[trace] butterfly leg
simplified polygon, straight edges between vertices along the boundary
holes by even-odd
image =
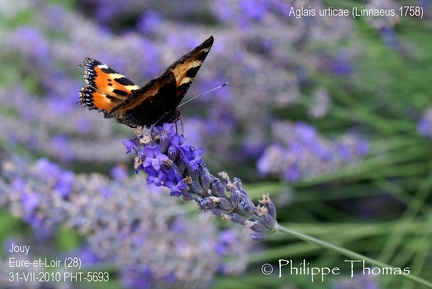
[[[177,134],[178,132],[178,122],[180,122],[181,127],[181,131],[180,135],[183,135],[184,133],[184,127],[183,122],[180,116],[179,119],[178,117],[175,121],[175,126]]]

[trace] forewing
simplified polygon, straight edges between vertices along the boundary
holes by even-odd
[[[123,75],[104,64],[94,59],[86,58],[79,66],[84,69],[84,80],[88,85],[80,90],[79,95],[79,102],[90,109],[96,109],[104,112],[106,116],[112,109],[126,100],[128,96],[132,94],[132,93],[140,88],[137,85]]]
[[[200,45],[190,52],[182,57],[168,68],[168,71],[171,71],[173,73],[176,80],[177,89],[176,92],[176,98],[179,99],[178,104],[186,93],[195,77],[201,66],[208,54],[213,44],[214,38],[211,36]]]

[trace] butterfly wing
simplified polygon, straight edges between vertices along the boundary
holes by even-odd
[[[88,85],[80,90],[79,95],[79,101],[83,106],[101,111],[105,114],[105,117],[110,117],[109,112],[114,108],[126,100],[128,95],[139,89],[137,85],[123,75],[104,64],[96,60],[87,57],[79,66],[84,70],[84,80]]]
[[[156,124],[160,124],[164,122],[172,122],[178,119],[179,115],[177,108],[190,86],[211,48],[214,40],[212,36],[193,50],[182,57],[170,66],[162,74],[128,96],[124,102],[120,103],[109,113],[110,117],[114,117],[120,122],[132,127]]]
[[[176,62],[170,66],[167,70],[173,73],[176,81],[177,90],[176,91],[176,98],[180,100],[178,100],[178,105],[186,93],[195,77],[201,66],[208,54],[214,42],[214,38],[211,36],[200,45],[190,52],[182,57]]]

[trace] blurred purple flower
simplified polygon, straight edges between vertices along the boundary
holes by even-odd
[[[53,152],[54,153],[61,159],[64,161],[72,161],[74,158],[74,154],[70,148],[67,136],[63,135],[55,135],[51,137],[50,143],[50,147]]]
[[[73,183],[74,179],[74,175],[73,173],[69,171],[64,171],[58,178],[54,188],[59,194],[62,198],[66,197],[69,193],[71,191],[71,187]]]
[[[24,211],[25,214],[32,215],[32,213],[39,203],[39,199],[37,195],[35,193],[24,190],[25,191],[21,191],[21,201],[23,205]]]
[[[339,51],[334,58],[331,67],[332,72],[338,75],[346,75],[351,74],[353,70],[352,65],[350,62],[350,58],[346,55],[346,52]]]
[[[219,239],[215,246],[215,251],[217,254],[222,256],[226,254],[229,246],[231,246],[236,240],[236,238],[233,232],[228,230],[223,230],[219,235]]]
[[[397,36],[393,28],[391,27],[384,27],[379,30],[381,37],[386,45],[386,46],[390,48],[394,48],[398,46],[398,41]]]
[[[126,167],[122,165],[116,165],[110,170],[110,174],[113,179],[119,181],[124,180],[128,178],[128,173]]]
[[[157,13],[153,11],[147,11],[141,15],[137,23],[137,30],[144,34],[154,32],[159,25],[160,25],[162,20],[161,16]]]
[[[35,164],[36,168],[42,172],[45,176],[47,181],[49,181],[53,184],[53,188],[59,195],[62,198],[66,197],[72,189],[72,185],[75,179],[74,174],[70,171],[61,170],[58,166],[51,162],[46,159],[39,159]]]
[[[417,4],[423,8],[424,10],[428,10],[431,6],[431,4],[429,0],[417,0]]]
[[[284,122],[274,124],[273,134],[277,141],[273,144],[269,145],[257,162],[257,168],[261,175],[266,175],[276,177],[289,182],[307,179],[322,174],[334,171],[353,163],[368,153],[368,146],[367,142],[352,135],[346,135],[335,141],[329,141],[318,135],[317,131],[313,127],[300,122],[292,124]]]
[[[53,237],[53,229],[60,225],[73,229],[85,238],[86,246],[74,254],[86,259],[85,265],[93,265],[100,262],[114,263],[128,288],[142,288],[142,277],[150,288],[197,288],[196,284],[210,284],[219,267],[226,262],[212,250],[216,245],[218,238],[217,227],[211,215],[202,215],[198,223],[183,212],[177,213],[175,200],[164,194],[152,192],[142,184],[144,179],[138,175],[120,180],[111,179],[97,173],[73,175],[73,182],[68,197],[64,198],[57,193],[57,183],[62,183],[61,177],[70,173],[45,159],[40,159],[36,164],[30,164],[20,158],[1,162],[2,174],[0,180],[1,193],[0,198],[0,205],[11,212],[15,216],[30,224],[35,230],[39,242],[49,242]],[[244,270],[246,257],[250,244],[244,236],[234,241],[236,250],[228,252],[234,256],[245,255],[236,259],[237,268]],[[26,238],[27,245],[32,245],[32,253],[38,252],[33,240]],[[192,275],[183,273],[192,271],[197,273]],[[207,254],[209,258],[202,258],[203,254]],[[40,238],[42,231],[44,239]],[[0,279],[0,288],[3,283]]]
[[[152,288],[151,281],[153,277],[153,273],[151,269],[141,266],[143,267],[123,267],[120,273],[120,277],[123,288],[128,289],[135,289],[142,288],[140,289]]]
[[[29,51],[31,51],[31,55],[41,64],[45,62],[49,63],[48,62],[51,54],[50,47],[47,41],[42,34],[40,30],[35,27],[23,26],[19,26],[14,32],[14,38],[21,41],[20,47]]]
[[[265,0],[240,0],[239,2],[239,6],[244,16],[246,16],[253,20],[254,20],[258,21],[262,19],[265,14],[267,13],[268,5],[269,1]]]
[[[88,134],[90,131],[91,133],[91,126],[92,124],[89,119],[81,118],[75,120],[75,126],[76,130],[83,134]]]
[[[430,138],[432,138],[432,108],[430,107],[428,108],[427,108],[425,112],[421,118],[417,123],[417,133],[423,136]]]

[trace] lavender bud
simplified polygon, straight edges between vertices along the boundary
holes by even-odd
[[[254,213],[254,205],[247,195],[244,194],[240,194],[240,199],[239,206],[243,212],[244,210],[244,212],[249,215],[253,215]]]
[[[273,203],[269,197],[269,194],[267,194],[262,196],[262,200],[258,200],[259,204],[261,204],[267,209],[267,213],[271,215],[273,219],[276,219],[276,209]]]
[[[190,163],[186,163],[186,173],[192,177],[192,179],[197,180],[199,180],[199,170],[197,168],[193,168]]]
[[[192,180],[192,182],[190,188],[191,191],[199,195],[201,195],[204,191],[204,190],[200,184],[196,181]]]
[[[236,208],[237,208],[239,204],[240,198],[240,196],[239,191],[234,189],[234,190],[231,191],[230,198],[231,203],[235,209]]]
[[[242,191],[242,186],[241,179],[240,179],[236,177],[234,177],[233,180],[234,182],[233,183],[236,187],[238,190]]]
[[[272,229],[275,227],[276,222],[274,218],[272,218],[272,216],[268,214],[266,214],[262,216],[262,222],[267,228]]]
[[[176,161],[178,168],[179,166],[180,171],[183,172],[185,170],[186,166],[185,159],[183,151],[179,150],[178,149],[177,154],[178,152]]]
[[[252,230],[256,232],[269,232],[269,228],[268,227],[264,225],[262,221],[256,221],[249,225],[247,226]]]
[[[160,133],[157,127],[155,126],[154,125],[151,129],[150,136],[151,134],[151,138],[154,142],[158,143],[159,141]]]
[[[169,138],[166,132],[162,132],[160,135],[160,143],[159,141],[160,151],[161,153],[165,153],[170,143],[169,140]]]
[[[211,191],[213,195],[221,198],[225,198],[225,190],[220,180],[218,179],[217,179],[213,181],[212,182],[210,186]]]
[[[222,198],[216,198],[218,199],[217,206],[221,208],[221,209],[227,211],[225,212],[229,212],[233,207],[230,202],[226,199]]]
[[[236,213],[232,213],[231,216],[231,221],[235,223],[244,225],[245,223],[246,221],[247,223],[247,218],[241,215]]]
[[[250,234],[250,238],[255,241],[261,241],[267,238],[268,236],[268,234],[260,232],[255,232]]]
[[[174,162],[176,161],[177,153],[177,149],[175,147],[171,146],[167,149],[167,152],[168,158]]]
[[[169,162],[170,160],[169,164],[170,162],[169,168],[176,171],[178,174],[178,175],[182,175],[179,168],[177,166],[173,161],[172,163],[170,159]]]
[[[200,209],[205,210],[207,210],[216,207],[215,203],[210,199],[208,198],[202,198],[198,197],[195,199]]]
[[[187,201],[196,200],[198,196],[190,191],[184,191],[183,193],[182,191],[182,196],[185,201]]]
[[[201,184],[205,191],[207,191],[210,187],[210,178],[208,169],[204,166],[206,165],[199,165],[198,170],[199,168],[200,176],[200,180]]]
[[[269,199],[270,202],[268,203],[266,207],[268,211],[268,213],[275,221],[276,217],[276,208],[271,200]]]
[[[248,196],[247,192],[243,189],[241,181],[239,178],[234,178],[234,183],[233,183],[236,188],[240,191],[241,195],[242,195],[246,196],[249,200],[251,202],[249,197]]]
[[[163,173],[164,172],[168,170],[171,169],[171,165],[173,164],[171,160],[166,160],[168,161],[165,161],[161,163],[160,164],[160,169]]]
[[[213,214],[217,216],[220,216],[225,213],[225,211],[221,209],[216,207],[217,208],[211,208],[210,210],[212,213]]]

